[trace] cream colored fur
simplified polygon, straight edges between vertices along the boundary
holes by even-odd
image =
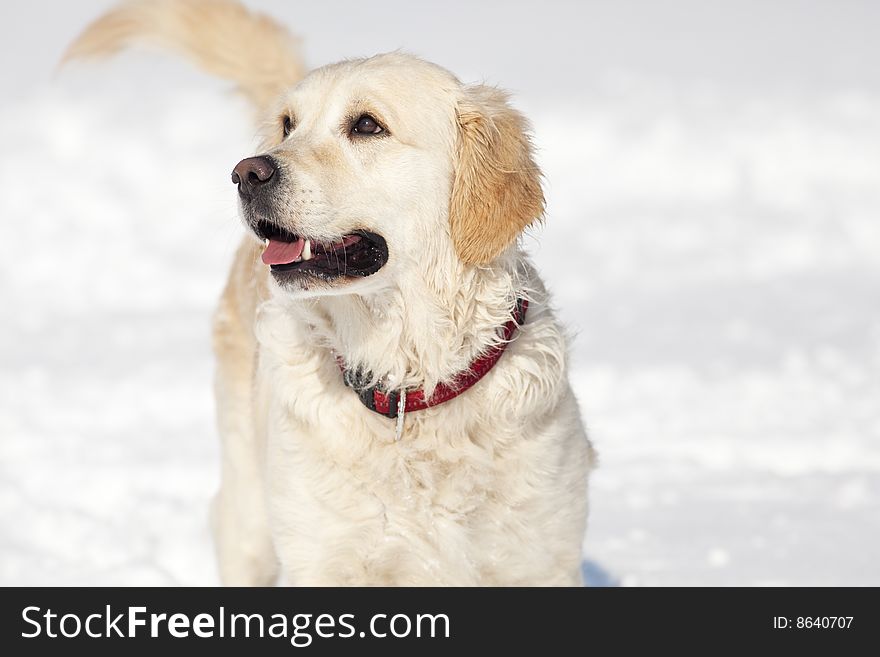
[[[297,83],[300,59],[282,28],[229,2],[158,0],[125,4],[91,26],[71,48],[71,56],[110,53],[133,41],[158,41],[192,56],[203,66],[236,82],[266,116],[265,150],[277,160],[289,182],[275,210],[276,219],[297,234],[331,240],[361,227],[383,235],[388,243],[389,263],[374,275],[354,281],[280,286],[260,261],[261,243],[249,235],[240,246],[215,321],[218,420],[223,442],[223,476],[212,514],[222,579],[227,584],[370,585],[580,585],[580,559],[587,509],[587,477],[594,460],[566,374],[566,341],[537,274],[516,243],[518,232],[541,215],[543,200],[523,118],[493,89],[465,86],[443,69],[402,53],[349,61],[318,69]],[[395,442],[395,422],[367,410],[342,380],[335,355],[394,386],[432,388],[461,370],[493,343],[519,296],[531,299],[527,320],[495,367],[474,387],[444,405],[406,415],[402,440]],[[388,136],[354,142],[338,129],[349,115],[368,110],[388,125]],[[284,116],[292,116],[295,128],[287,139],[280,132]]]

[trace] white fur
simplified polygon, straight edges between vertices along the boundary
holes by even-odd
[[[312,73],[278,107],[296,113],[297,127],[288,139],[268,137],[267,147],[292,181],[283,202],[286,226],[299,234],[331,240],[359,227],[384,235],[391,256],[387,266],[369,278],[351,283],[283,288],[273,282],[255,320],[256,367],[250,384],[231,385],[221,365],[218,400],[226,454],[223,485],[215,506],[216,538],[225,582],[265,585],[280,572],[283,583],[306,585],[580,585],[581,541],[585,530],[587,474],[594,460],[566,374],[566,343],[539,278],[516,244],[487,266],[467,266],[458,259],[449,236],[448,207],[456,137],[455,108],[462,86],[446,71],[407,56],[395,54],[332,66]],[[527,319],[496,366],[470,390],[438,407],[406,414],[402,440],[395,442],[395,421],[369,411],[343,383],[335,355],[397,386],[432,388],[468,366],[473,357],[495,343],[518,295],[531,299]],[[334,130],[353,103],[366,99],[382,111],[393,137],[353,145]]]

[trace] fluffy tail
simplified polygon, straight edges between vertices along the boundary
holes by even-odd
[[[112,55],[130,45],[154,45],[173,50],[192,60],[205,71],[234,82],[240,92],[253,102],[259,112],[268,108],[282,90],[299,80],[304,72],[297,41],[286,29],[267,17],[250,12],[234,0],[130,0],[111,10],[91,24],[69,47],[63,57],[62,63],[75,59]]]

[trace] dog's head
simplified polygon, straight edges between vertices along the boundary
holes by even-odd
[[[490,263],[509,248],[524,228],[543,213],[540,173],[534,163],[525,119],[508,105],[505,93],[485,86],[464,86],[446,70],[410,56],[392,53],[363,60],[344,62],[314,71],[284,97],[272,119],[263,154],[240,161],[231,177],[238,186],[244,219],[252,232],[266,244],[262,258],[283,290],[300,295],[353,293],[376,289],[413,268],[440,258],[456,258],[466,266]]]

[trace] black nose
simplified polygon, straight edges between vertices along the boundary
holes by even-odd
[[[232,173],[232,182],[238,185],[240,194],[247,197],[252,196],[255,191],[270,181],[274,176],[276,170],[273,162],[269,157],[257,156],[241,160],[235,167]]]

